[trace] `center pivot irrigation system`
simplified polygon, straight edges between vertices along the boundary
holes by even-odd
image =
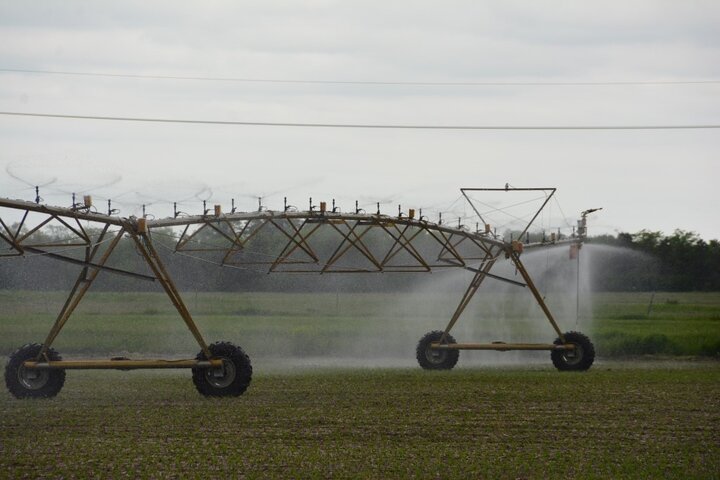
[[[412,210],[392,215],[368,212],[357,207],[348,213],[322,202],[303,211],[286,204],[281,212],[262,208],[252,212],[236,212],[235,206],[226,214],[218,204],[195,217],[178,213],[163,219],[120,217],[108,206],[108,214],[96,212],[89,196],[69,207],[45,206],[38,195],[35,202],[0,198],[0,212],[14,212],[15,223],[0,217],[0,257],[38,255],[78,265],[81,270],[70,293],[43,343],[26,344],[12,354],[4,372],[7,388],[16,398],[53,397],[63,388],[66,369],[113,369],[190,368],[197,391],[206,396],[239,396],[249,387],[252,374],[251,360],[240,347],[228,342],[206,343],[152,240],[155,233],[175,231],[173,251],[223,257],[217,264],[225,266],[267,268],[267,272],[316,273],[428,272],[448,268],[462,268],[474,274],[446,328],[429,332],[420,339],[415,354],[423,369],[450,370],[457,364],[460,350],[548,350],[555,368],[564,372],[589,370],[594,360],[594,346],[583,333],[562,331],[520,258],[524,249],[549,243],[568,242],[576,255],[586,236],[586,215],[594,210],[584,211],[576,232],[563,240],[552,234],[549,241],[530,243],[528,230],[555,192],[555,188],[465,188],[460,190],[480,220],[473,231],[463,226],[431,221]],[[193,359],[130,359],[118,356],[107,360],[64,360],[51,346],[101,271],[160,284],[201,349]],[[450,333],[475,294],[488,278],[528,288],[558,337],[551,343],[457,343]],[[537,192],[544,201],[515,239],[508,241],[495,234],[469,195],[479,192],[522,192]],[[131,241],[150,270],[142,273],[111,267],[107,263],[122,240]],[[511,261],[523,282],[489,273],[500,260]],[[43,241],[42,230],[54,225],[66,230],[69,238],[56,242]],[[78,248],[85,255],[73,256],[66,252]],[[268,236],[282,239],[270,244]]]

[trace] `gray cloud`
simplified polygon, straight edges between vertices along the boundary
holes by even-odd
[[[580,2],[560,6],[534,2],[211,2],[134,2],[0,2],[0,67],[114,73],[322,80],[457,81],[589,81],[706,79],[720,76],[720,6],[715,2],[618,2],[596,7]],[[598,231],[683,228],[720,238],[720,228],[712,208],[720,139],[715,131],[650,132],[432,132],[272,129],[268,128],[159,125],[0,117],[0,166],[21,165],[29,181],[39,183],[50,174],[79,190],[118,173],[123,181],[107,189],[106,197],[134,190],[182,199],[206,185],[213,188],[214,200],[227,203],[232,194],[244,194],[245,208],[253,208],[255,195],[284,189],[302,205],[308,195],[337,196],[349,208],[355,197],[372,197],[429,206],[453,203],[461,186],[556,185],[568,216],[588,207],[605,206],[596,219]],[[444,87],[280,84],[184,81],[0,73],[0,110],[230,120],[362,123],[487,124],[689,124],[720,123],[718,85]],[[24,196],[27,185],[0,175],[0,195]],[[62,202],[67,193],[48,185],[46,199]],[[128,194],[128,210],[143,197]]]

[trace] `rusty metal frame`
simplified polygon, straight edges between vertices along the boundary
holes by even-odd
[[[14,232],[0,217],[0,224],[6,233],[0,233],[0,238],[17,251],[16,255],[34,254],[83,266],[64,304],[50,329],[35,360],[24,362],[23,367],[31,369],[120,369],[124,370],[147,368],[199,368],[222,367],[222,360],[213,358],[207,345],[183,301],[181,296],[154,247],[146,229],[135,218],[125,219],[106,215],[85,212],[70,208],[52,207],[16,200],[0,199],[0,207],[24,211],[21,220]],[[154,360],[150,359],[132,360],[73,360],[49,361],[48,351],[90,288],[101,271],[130,276],[143,280],[158,281],[163,288],[208,360],[187,359],[183,360]],[[106,265],[121,240],[126,236],[130,237],[152,272],[152,276],[111,267]],[[40,244],[31,242],[33,235],[54,220],[67,228],[79,241]],[[64,250],[71,247],[83,247],[84,259],[59,254],[47,249],[60,248]],[[103,227],[94,241],[80,221],[87,221]],[[30,213],[48,215],[34,227],[23,231]],[[110,226],[120,227],[116,232],[110,232]],[[73,220],[78,224],[76,228],[65,219]]]
[[[522,247],[515,242],[506,242],[487,232],[471,231],[461,226],[453,227],[400,214],[396,216],[321,210],[234,212],[223,214],[218,205],[212,214],[156,219],[124,218],[92,212],[88,209],[54,207],[20,200],[0,199],[0,207],[23,211],[22,219],[14,229],[0,218],[0,242],[8,243],[11,253],[0,253],[0,257],[39,254],[78,265],[82,268],[35,361],[25,361],[25,368],[99,369],[174,368],[218,367],[222,361],[213,359],[208,347],[154,245],[151,233],[153,229],[184,227],[173,246],[175,252],[222,255],[220,264],[237,266],[264,265],[271,272],[328,274],[335,273],[430,272],[437,269],[462,268],[473,273],[473,277],[462,296],[439,341],[430,346],[437,349],[498,350],[572,350],[575,346],[566,343],[562,332],[520,258]],[[49,361],[47,352],[101,271],[132,276],[143,280],[158,281],[208,360],[83,360]],[[561,340],[560,344],[494,343],[449,343],[446,339],[474,296],[487,278],[508,282],[529,289],[550,324]],[[129,237],[153,274],[149,275],[108,267],[106,263],[121,240]],[[32,244],[31,240],[34,234],[54,221],[63,225],[75,240],[61,243]],[[283,240],[272,252],[252,252],[252,242],[270,224]],[[525,233],[555,192],[554,188],[526,189],[474,189],[462,188],[461,192],[481,220],[482,216],[466,192],[477,191],[537,190],[545,193],[545,200],[524,229]],[[489,272],[502,256],[510,260],[523,278],[524,283],[494,275]],[[339,238],[333,245],[312,245],[325,226]],[[83,259],[57,254],[52,248],[82,247],[86,251]],[[342,264],[349,252],[354,252],[367,261],[372,268]],[[94,241],[81,221],[103,226],[100,235]],[[45,214],[46,218],[32,228],[26,228],[29,213]],[[209,245],[200,240],[204,232],[213,232],[213,244]],[[243,259],[242,254],[266,256],[267,260],[262,261]],[[378,246],[369,241],[371,232],[383,239]],[[293,258],[299,252],[305,255],[304,259]],[[110,226],[119,227],[111,235]]]
[[[457,267],[469,268],[468,262],[484,259],[492,247],[502,246],[503,242],[465,229],[454,228],[406,217],[344,213],[290,212],[265,211],[216,216],[200,216],[175,219],[147,220],[148,228],[185,226],[174,248],[175,252],[196,253],[222,252],[221,264],[239,266],[268,265],[268,272],[307,273],[427,272],[437,269]],[[272,225],[286,239],[272,252],[261,252],[267,259],[263,261],[238,259],[241,254],[259,254],[251,249],[251,240],[267,225]],[[331,252],[323,258],[312,244],[313,238],[323,225],[340,237]],[[357,252],[371,264],[373,268],[345,267],[340,263],[350,251]],[[211,245],[204,244],[201,248],[190,243],[202,233],[211,230],[219,233]],[[422,252],[417,244],[422,236],[439,249],[430,254]],[[365,238],[371,231],[381,235],[387,242],[380,245],[370,245]],[[221,223],[238,234],[231,236],[218,228]],[[292,257],[299,250],[308,256],[301,260]],[[405,262],[395,262],[401,252],[408,256]],[[464,245],[472,251],[462,254],[459,248]],[[253,230],[247,235],[243,234],[249,229]],[[191,226],[198,227],[190,233]],[[290,265],[293,269],[282,269]]]

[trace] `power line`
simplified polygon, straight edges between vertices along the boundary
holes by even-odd
[[[13,112],[0,112],[0,115],[68,119],[137,122],[181,124],[222,125],[280,127],[323,128],[391,129],[442,130],[665,130],[688,129],[720,129],[720,124],[672,125],[597,125],[583,126],[561,125],[522,125],[518,126],[504,125],[461,125],[365,124],[309,123],[279,122],[235,121],[183,119],[154,118],[76,115],[41,113]]]
[[[0,68],[0,72],[76,76],[141,79],[228,82],[256,83],[295,84],[375,85],[380,86],[518,86],[628,86],[720,84],[720,80],[715,79],[703,80],[674,80],[664,81],[660,80],[640,81],[598,81],[576,82],[542,82],[538,81],[520,82],[505,81],[489,82],[439,82],[387,81],[318,80],[284,79],[260,78],[226,77],[158,75],[128,74],[70,71],[19,69]]]

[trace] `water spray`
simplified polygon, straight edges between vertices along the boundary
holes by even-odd
[[[579,327],[580,317],[580,282],[581,272],[580,251],[583,244],[587,237],[587,216],[591,213],[602,210],[602,207],[585,210],[581,214],[581,218],[577,223],[577,239],[575,243],[571,244],[570,249],[570,257],[571,259],[575,258],[577,263],[576,274],[576,318],[575,323],[577,328]],[[575,229],[573,229],[573,237],[575,237]]]

